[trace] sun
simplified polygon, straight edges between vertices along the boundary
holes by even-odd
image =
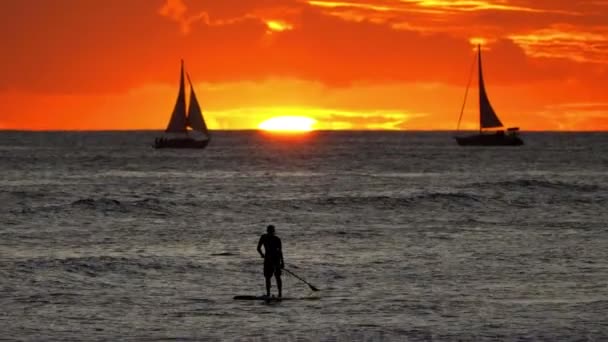
[[[311,118],[303,116],[280,116],[271,118],[259,124],[258,128],[265,131],[282,132],[290,133],[291,132],[309,132],[314,130],[314,125],[318,122]]]

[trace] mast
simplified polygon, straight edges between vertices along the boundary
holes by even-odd
[[[481,134],[482,130],[482,109],[481,111],[482,105],[482,97],[481,92],[482,94],[482,89],[485,89],[484,81],[483,80],[481,58],[481,53],[480,44],[478,44],[478,53],[477,51],[478,59],[478,77],[479,99],[479,108],[480,112],[479,117],[479,134]]]
[[[167,127],[166,130],[167,133],[187,133],[186,120],[186,101],[185,92],[184,69],[184,62],[182,59],[181,63],[180,76],[180,84],[178,94],[171,118]]]
[[[476,60],[476,57],[474,57],[470,68],[469,77],[466,88],[464,96],[463,104],[462,105],[460,115],[458,120],[457,129],[457,134],[459,131],[460,127],[465,108],[469,90],[473,77],[474,68]]]

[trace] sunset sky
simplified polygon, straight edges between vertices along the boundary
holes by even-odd
[[[482,41],[486,87],[495,110],[506,125],[519,126],[524,130],[608,130],[608,1],[600,0],[232,0],[0,0],[0,129],[165,129],[177,95],[180,58],[184,59],[210,129],[253,129],[267,119],[278,116],[303,116],[316,120],[317,129],[455,129],[477,43]],[[471,93],[464,119],[464,127],[477,128],[475,91]]]

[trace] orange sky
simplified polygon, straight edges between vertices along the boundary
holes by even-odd
[[[315,118],[319,129],[455,129],[474,52],[472,39],[484,38],[484,70],[489,96],[504,124],[528,130],[608,130],[608,1],[567,0],[176,0],[0,0],[0,129],[164,129],[176,98],[180,58],[184,57],[207,120],[212,129],[254,128],[272,116],[297,115]],[[476,127],[475,91],[465,114],[465,127]]]

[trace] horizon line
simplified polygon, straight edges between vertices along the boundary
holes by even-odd
[[[256,132],[282,134],[309,134],[317,132],[372,132],[395,133],[420,132],[433,132],[444,133],[453,132],[476,132],[479,130],[421,129],[323,129],[298,132],[300,131],[292,132],[270,131],[254,128],[246,129],[209,129],[210,132]],[[0,133],[11,132],[34,133],[70,132],[79,133],[112,132],[158,132],[165,133],[163,129],[75,129],[0,129]],[[592,130],[562,130],[540,129],[532,129],[530,130],[521,130],[518,132],[525,134],[526,132],[535,133],[608,133],[608,129]]]

